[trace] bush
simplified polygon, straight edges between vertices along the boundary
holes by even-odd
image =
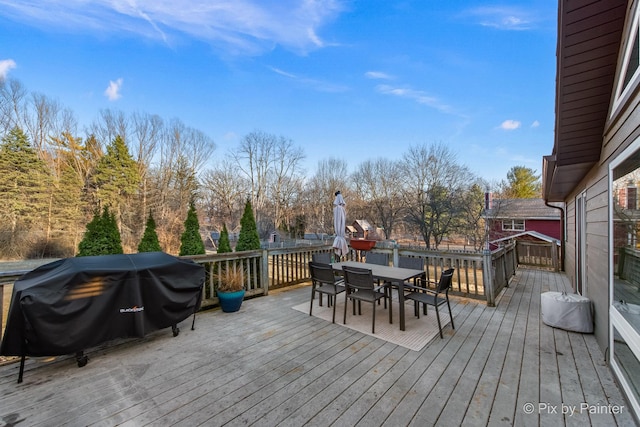
[[[241,221],[241,227],[236,247],[236,251],[256,250],[261,248],[259,236],[252,208],[250,201],[246,201],[244,212]]]
[[[199,231],[199,223],[194,203],[192,201],[184,224],[185,229],[181,237],[181,244],[179,254],[180,256],[205,254],[205,247]]]
[[[114,215],[109,212],[108,207],[105,207],[101,216],[96,212],[91,222],[87,224],[86,231],[82,240],[79,245],[78,256],[93,256],[98,255],[123,254],[121,239],[116,220]]]
[[[156,224],[151,212],[149,215],[145,228],[143,236],[138,246],[138,252],[151,252],[162,251],[156,231]]]

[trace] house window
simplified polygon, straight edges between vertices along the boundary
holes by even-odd
[[[609,299],[610,303],[609,316],[612,333],[610,337],[610,352],[613,369],[626,392],[636,413],[640,412],[640,334],[640,268],[640,207],[637,189],[640,183],[640,138],[637,139],[615,159],[611,162],[609,172],[609,239]]]
[[[525,220],[519,220],[514,219],[510,220],[502,220],[502,230],[505,231],[524,231],[525,229]]]
[[[637,84],[640,66],[640,37],[639,26],[638,3],[636,3],[629,37],[624,43],[624,53],[619,79],[616,83],[614,106],[611,110],[612,113],[616,111],[622,101],[626,96]]]

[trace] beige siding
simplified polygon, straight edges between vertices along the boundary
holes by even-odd
[[[566,225],[567,235],[565,241],[565,271],[569,279],[575,292],[575,280],[576,258],[576,249],[575,245],[576,241],[575,202],[575,195],[573,198],[566,201]]]
[[[566,254],[567,262],[565,266],[575,288],[575,195],[586,188],[587,197],[586,218],[587,224],[586,237],[587,251],[586,258],[587,273],[586,284],[587,296],[593,301],[594,307],[595,335],[598,343],[603,351],[608,347],[609,337],[609,317],[608,313],[609,305],[609,206],[610,199],[609,188],[609,164],[632,142],[640,135],[640,111],[637,96],[623,108],[618,110],[616,117],[608,123],[607,132],[605,133],[600,163],[594,167],[577,188],[577,190],[567,202],[570,202],[568,219],[570,223]]]

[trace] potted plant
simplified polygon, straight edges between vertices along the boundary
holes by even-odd
[[[243,269],[237,267],[229,266],[225,268],[220,268],[216,276],[217,288],[216,292],[219,300],[220,306],[224,312],[235,312],[240,309],[245,293],[244,285],[245,273]]]

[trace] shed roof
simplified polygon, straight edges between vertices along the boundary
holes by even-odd
[[[552,207],[546,206],[544,199],[536,198],[538,199],[493,199],[493,208],[486,211],[486,216],[490,218],[499,219],[533,219],[556,220],[560,220],[560,210]]]

